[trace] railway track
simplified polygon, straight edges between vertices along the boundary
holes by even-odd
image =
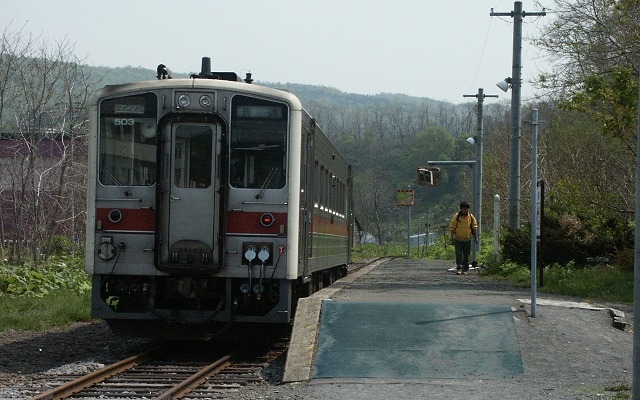
[[[67,399],[187,399],[207,399],[224,398],[248,384],[265,382],[262,372],[264,368],[286,351],[287,346],[286,342],[278,342],[266,347],[244,346],[231,353],[222,352],[218,349],[211,353],[195,346],[188,348],[182,343],[172,346],[163,346],[122,360],[80,377],[62,375],[49,378],[47,385],[57,382],[55,387],[33,397],[32,400]],[[209,345],[204,346],[208,350],[213,346]]]

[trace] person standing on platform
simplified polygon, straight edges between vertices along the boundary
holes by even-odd
[[[470,206],[468,202],[462,201],[459,207],[459,211],[452,217],[449,228],[450,230],[450,241],[455,245],[456,265],[456,273],[466,275],[469,269],[469,258],[472,238],[477,243],[477,220],[469,211]]]

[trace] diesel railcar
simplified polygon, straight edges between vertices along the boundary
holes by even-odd
[[[171,79],[164,65],[159,65],[157,80],[103,87],[91,98],[90,114],[86,270],[92,277],[92,316],[105,320],[113,332],[119,335],[182,338],[205,337],[230,322],[249,323],[289,323],[298,300],[344,276],[350,257],[352,230],[352,168],[302,106],[298,98],[289,92],[254,84],[249,73],[244,80],[229,72],[211,72],[210,60],[204,57],[200,73],[185,79]]]

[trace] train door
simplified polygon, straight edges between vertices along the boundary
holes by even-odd
[[[160,262],[161,266],[198,268],[219,265],[217,243],[216,239],[219,235],[219,191],[220,187],[219,174],[216,168],[219,164],[221,129],[218,124],[184,123],[172,123],[170,129],[170,140],[165,149],[165,156],[169,156],[167,179],[163,197],[165,201],[163,213],[164,219],[161,243],[165,243],[161,252]]]

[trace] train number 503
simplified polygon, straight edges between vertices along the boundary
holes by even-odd
[[[133,118],[118,118],[114,120],[114,124],[117,125],[124,125],[122,126],[130,125],[134,125],[135,123],[135,119]]]

